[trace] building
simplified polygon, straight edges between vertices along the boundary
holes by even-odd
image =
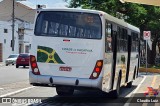
[[[13,4],[13,0],[4,0],[0,2],[0,38],[0,62],[4,61],[10,54],[15,53],[28,53],[30,48],[31,42],[31,37],[33,34],[33,28],[34,18],[36,10],[32,8],[20,3],[21,2],[16,2],[16,0],[15,1],[14,11],[15,15],[15,35],[15,43],[16,43],[14,48],[14,52],[10,51],[11,48],[12,50],[10,43],[11,45],[12,33],[12,26],[11,28],[12,22],[12,16]],[[7,29],[7,33],[5,32]]]
[[[29,53],[31,42],[31,38],[33,34],[33,24],[32,23],[21,20],[16,19],[16,23],[18,24],[18,28],[19,42],[19,53]]]
[[[13,25],[9,22],[0,21],[0,62],[5,61],[5,60],[9,55],[13,53],[12,50],[11,44],[12,38],[12,29],[11,25]],[[15,25],[14,37],[15,43],[14,42],[15,46],[14,45],[15,50],[14,53],[18,53],[19,52],[18,49],[15,49],[19,47],[18,34],[18,26],[16,23]]]

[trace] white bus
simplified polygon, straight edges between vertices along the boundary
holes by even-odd
[[[30,61],[30,65],[29,80],[31,85],[38,86],[52,86],[56,87],[57,94],[61,96],[66,95],[72,95],[75,89],[83,88],[96,89],[100,90],[104,92],[108,92],[112,91],[114,97],[118,97],[120,93],[120,87],[125,85],[127,87],[131,87],[132,83],[136,76],[138,71],[139,52],[139,37],[140,31],[138,28],[131,25],[106,13],[101,11],[82,9],[71,9],[46,9],[38,10],[36,15],[35,22],[34,34],[32,40],[31,46]]]

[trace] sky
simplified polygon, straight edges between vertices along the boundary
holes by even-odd
[[[64,6],[68,4],[62,0],[26,0],[25,2],[29,4],[35,5],[39,4],[42,5],[46,5],[47,8],[62,7],[66,7]],[[24,1],[23,0],[23,2],[24,2]]]
[[[24,1],[18,0],[14,0],[20,2],[30,7],[35,8],[36,8],[37,3],[38,4],[42,5],[46,5],[46,8],[54,8],[57,7],[55,8],[61,7],[59,8],[63,7],[67,7],[65,6],[69,4],[67,3],[62,0],[28,0]],[[2,1],[4,0],[0,0],[0,2]]]

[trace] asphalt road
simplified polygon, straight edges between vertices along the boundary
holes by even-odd
[[[29,76],[29,73],[28,75],[29,68],[28,67],[24,68],[22,67],[16,68],[14,64],[13,66],[11,65],[7,66],[0,66],[0,85],[8,84],[12,83],[19,82],[23,81],[28,80]]]
[[[120,98],[116,99],[110,98],[110,94],[103,94],[105,93],[89,90],[79,91],[75,91],[73,96],[65,97],[60,97],[58,96],[54,87],[33,87],[29,84],[28,79],[28,68],[20,68],[16,69],[15,66],[2,66],[4,67],[0,67],[0,83],[5,85],[0,85],[0,88],[3,88],[3,90],[0,89],[0,95],[1,97],[5,97],[4,95],[11,93],[12,94],[6,97],[13,98],[11,99],[17,100],[13,102],[19,102],[18,99],[25,100],[37,99],[41,101],[41,103],[20,103],[4,104],[0,104],[2,106],[27,106],[77,106],[160,106],[160,93],[154,97],[159,100],[157,103],[144,103],[146,102],[137,103],[137,99],[140,100],[140,99],[147,100],[145,96],[144,97],[144,93],[147,89],[147,87],[153,87],[154,89],[158,89],[160,85],[160,74],[148,74],[150,73],[146,74],[148,75],[142,74],[133,82],[133,84],[132,88],[128,88],[122,87],[121,91],[121,95]],[[15,91],[21,91],[19,92],[14,93],[16,92]],[[28,88],[30,89],[25,89]]]
[[[42,101],[42,103],[36,104],[26,104],[24,105],[37,106],[111,106],[109,105],[118,106],[124,106],[128,99],[126,99],[126,98],[131,96],[133,92],[137,87],[140,83],[142,81],[143,77],[140,77],[134,81],[133,86],[132,88],[127,88],[123,87],[121,90],[121,97],[117,99],[111,98],[110,99],[110,94],[105,94],[99,91],[95,91],[89,90],[79,91],[77,90],[75,91],[73,96],[65,97],[60,97],[58,96],[54,87],[35,87],[29,90],[25,90],[25,91],[11,96],[9,97],[18,98],[16,97],[25,98],[40,98]],[[16,103],[15,105],[17,105]]]

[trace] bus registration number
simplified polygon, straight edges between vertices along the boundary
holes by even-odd
[[[71,71],[73,69],[70,67],[60,67],[59,70],[62,71]]]

